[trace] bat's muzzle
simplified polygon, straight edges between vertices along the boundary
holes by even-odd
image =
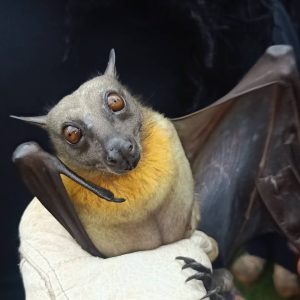
[[[109,139],[105,146],[106,152],[106,163],[109,168],[113,171],[117,173],[123,173],[134,169],[137,165],[140,159],[140,151],[138,146],[136,142],[129,138],[118,137],[114,137]]]

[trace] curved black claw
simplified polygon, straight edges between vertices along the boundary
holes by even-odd
[[[182,260],[187,264],[192,263],[197,261],[191,258],[180,256],[178,256],[174,259],[181,260]]]
[[[185,264],[182,269],[190,268],[197,271],[196,273],[191,276],[187,278],[186,282],[193,280],[201,280],[207,292],[207,294],[199,300],[207,299],[209,296],[211,300],[219,300],[228,299],[227,296],[230,296],[233,288],[233,278],[231,274],[228,270],[224,269],[218,269],[211,271],[210,269],[190,258],[180,256],[175,259],[184,260]]]
[[[193,275],[187,278],[185,282],[187,282],[194,279],[197,280],[201,280],[203,284],[207,291],[209,286],[210,287],[212,283],[212,279],[211,274],[207,273],[198,272]]]
[[[208,268],[201,264],[195,261],[196,262],[187,263],[181,268],[184,269],[190,268],[199,272],[203,272],[205,273],[212,274],[212,271]]]

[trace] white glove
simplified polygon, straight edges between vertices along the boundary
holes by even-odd
[[[190,238],[149,251],[142,251],[105,259],[92,256],[82,249],[70,235],[42,205],[37,199],[33,199],[23,214],[20,224],[20,254],[21,258],[20,267],[22,275],[27,299],[32,300],[39,299],[81,299],[88,300],[99,299],[106,300],[110,299],[127,300],[141,299],[186,300],[199,299],[206,294],[202,282],[194,280],[185,283],[186,278],[196,272],[190,269],[180,270],[184,262],[175,260],[175,256],[184,256],[193,258],[211,269],[211,264],[207,254],[211,252],[214,245],[204,233],[198,231]]]

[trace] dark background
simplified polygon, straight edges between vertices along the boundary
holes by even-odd
[[[298,29],[297,16],[300,12],[296,1],[282,1],[291,18],[287,21],[281,7],[275,6],[281,1],[160,1],[116,1],[68,1],[0,0],[0,61],[1,133],[1,191],[0,226],[1,230],[0,289],[0,299],[24,299],[18,267],[18,233],[17,228],[21,215],[32,196],[26,189],[17,174],[11,161],[11,155],[17,145],[25,141],[34,140],[49,149],[46,134],[39,129],[9,118],[10,114],[29,116],[43,114],[61,98],[74,90],[82,83],[105,69],[110,48],[115,48],[117,57],[117,67],[121,81],[130,87],[134,93],[142,95],[145,102],[169,116],[179,116],[205,106],[229,91],[253,64],[269,45],[282,42],[292,43],[298,52],[295,35]],[[295,32],[289,27],[292,23]]]

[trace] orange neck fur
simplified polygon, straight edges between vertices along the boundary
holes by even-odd
[[[137,167],[128,173],[121,175],[98,173],[78,174],[92,182],[113,192],[116,197],[124,198],[126,201],[122,203],[112,203],[101,199],[91,192],[76,183],[67,177],[62,176],[64,184],[72,200],[79,215],[83,212],[90,214],[94,214],[98,217],[113,222],[112,217],[117,221],[121,220],[126,221],[137,218],[139,219],[149,214],[149,211],[155,210],[163,201],[168,193],[175,170],[175,163],[172,162],[172,137],[169,128],[165,125],[168,121],[154,113],[145,113],[143,128],[141,136],[141,158]]]

